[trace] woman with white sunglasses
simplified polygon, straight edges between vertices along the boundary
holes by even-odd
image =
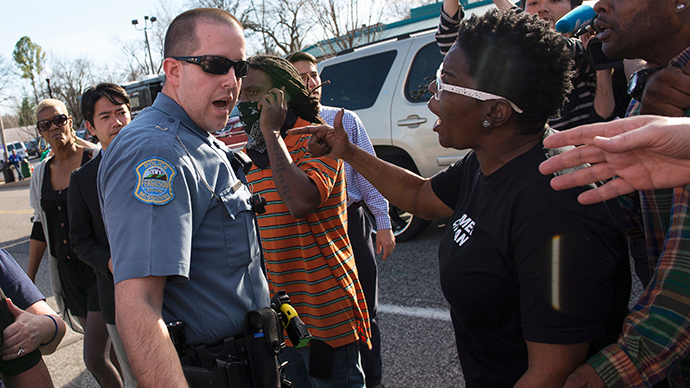
[[[552,131],[546,121],[557,113],[570,86],[570,56],[562,38],[545,22],[524,13],[493,11],[463,22],[457,40],[428,90],[434,95],[427,105],[439,118],[434,127],[444,148],[473,149],[465,158],[428,180],[371,156],[349,143],[336,117],[336,129],[325,126],[297,129],[297,133],[313,133],[310,152],[342,158],[369,180],[392,204],[428,220],[450,216],[439,249],[441,287],[450,305],[456,343],[467,387],[562,387],[568,374],[591,354],[614,342],[626,314],[631,282],[621,213],[616,203],[585,207],[576,201],[584,187],[556,193],[549,185],[550,178],[539,174],[538,165],[548,158],[541,141]]]

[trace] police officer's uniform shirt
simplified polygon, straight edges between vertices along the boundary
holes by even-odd
[[[251,194],[241,171],[232,171],[232,154],[227,147],[196,125],[176,102],[161,93],[152,106],[141,113],[115,138],[104,154],[98,174],[99,197],[113,258],[115,284],[127,279],[151,276],[168,276],[163,305],[163,317],[166,322],[181,320],[185,322],[188,344],[212,343],[240,332],[246,311],[269,305],[269,293],[262,266],[261,249],[254,216],[249,200]],[[211,189],[222,202],[216,200]]]

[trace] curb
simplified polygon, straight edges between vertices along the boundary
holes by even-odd
[[[12,182],[6,183],[4,181],[0,181],[3,184],[0,184],[0,190],[19,187],[25,187],[30,186],[31,177],[30,179],[30,177],[20,181],[16,181],[16,180]]]

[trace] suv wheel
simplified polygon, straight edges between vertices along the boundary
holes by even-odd
[[[410,213],[391,205],[389,210],[389,214],[393,231],[397,241],[399,242],[408,240],[425,230],[430,223],[429,221],[422,219]]]

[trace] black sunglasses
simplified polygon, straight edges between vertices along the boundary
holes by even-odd
[[[61,114],[56,116],[51,119],[47,119],[41,120],[37,122],[37,129],[41,132],[47,131],[51,128],[51,124],[55,124],[58,128],[65,124],[68,120],[68,116],[64,114]]]
[[[170,57],[171,58],[188,62],[200,66],[203,71],[207,73],[221,75],[227,74],[230,68],[234,68],[236,78],[242,78],[246,77],[248,70],[248,62],[243,60],[235,61],[229,59],[221,56],[204,55],[202,56]]]

